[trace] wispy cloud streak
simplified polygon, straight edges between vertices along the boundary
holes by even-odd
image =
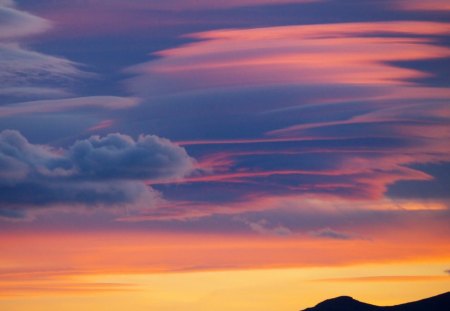
[[[0,95],[6,95],[10,97],[23,97],[28,98],[34,96],[42,97],[67,96],[68,92],[64,90],[66,84],[75,77],[86,76],[86,73],[79,69],[79,64],[62,57],[54,56],[34,51],[24,46],[23,42],[29,36],[43,33],[51,28],[51,23],[47,20],[20,10],[15,7],[13,1],[8,1],[0,4]]]
[[[258,195],[297,195],[367,200],[381,200],[390,186],[401,181],[433,181],[433,176],[414,167],[418,163],[441,163],[449,161],[449,149],[446,142],[450,136],[448,99],[450,94],[446,87],[431,87],[421,82],[432,75],[428,72],[397,64],[403,62],[419,62],[450,57],[450,49],[438,43],[438,38],[447,34],[450,29],[448,23],[407,21],[403,22],[348,23],[208,31],[189,35],[199,41],[157,53],[158,59],[129,68],[136,76],[128,81],[129,89],[150,104],[137,109],[141,115],[174,120],[172,124],[165,126],[175,135],[183,135],[185,139],[178,139],[180,144],[198,152],[201,156],[198,165],[204,170],[180,182],[176,187],[180,202],[196,185],[204,187],[222,183],[234,199],[247,200],[250,207],[258,204],[248,199]],[[217,192],[212,192],[210,197],[206,194],[202,201],[207,202]],[[182,114],[174,115],[169,112],[181,108]],[[209,212],[214,214],[218,205],[214,203]],[[233,128],[242,128],[240,136]],[[207,134],[206,138],[198,136],[198,132]],[[195,128],[184,125],[195,124]],[[266,96],[257,94],[264,91]]]

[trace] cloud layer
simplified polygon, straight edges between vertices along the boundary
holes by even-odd
[[[186,178],[181,184],[160,186],[168,196],[182,202],[167,213],[168,217],[205,215],[223,212],[277,208],[287,196],[303,200],[313,197],[326,201],[335,199],[371,201],[383,200],[392,185],[404,181],[433,182],[433,176],[417,167],[419,163],[437,165],[450,161],[447,141],[450,137],[448,103],[450,93],[447,87],[430,86],[427,81],[434,74],[418,69],[417,65],[450,57],[450,50],[438,40],[450,31],[448,22],[400,22],[349,23],[220,30],[193,34],[189,37],[201,40],[158,52],[159,58],[128,69],[137,76],[128,80],[129,90],[143,99],[144,103],[126,115],[137,123],[144,119],[143,127],[154,128],[159,135],[176,139],[194,154],[206,173]],[[261,197],[266,197],[271,204],[265,203]]]
[[[360,23],[317,25],[273,27],[236,30],[223,30],[194,34],[189,37],[205,41],[186,45],[157,53],[161,59],[133,67],[130,71],[141,75],[130,81],[130,86],[136,93],[146,95],[170,94],[196,90],[266,86],[289,84],[326,85],[332,84],[370,86],[384,86],[406,84],[407,80],[425,77],[425,73],[418,71],[389,65],[396,61],[409,61],[450,56],[450,50],[433,44],[430,39],[410,36],[429,36],[446,34],[450,29],[447,23],[419,22],[380,22],[378,23]],[[386,50],[390,52],[379,53]]]

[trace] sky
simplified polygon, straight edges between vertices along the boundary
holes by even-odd
[[[373,304],[387,305],[420,299],[450,290],[450,4],[444,0],[165,0],[0,0],[0,309],[5,311],[72,310],[96,310],[279,311],[300,310],[335,296],[348,295]]]

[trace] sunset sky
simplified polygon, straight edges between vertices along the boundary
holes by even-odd
[[[295,311],[312,306],[325,299],[345,294],[373,304],[389,305],[423,298],[450,290],[450,2],[443,0],[0,0],[0,311],[74,310],[195,311]]]

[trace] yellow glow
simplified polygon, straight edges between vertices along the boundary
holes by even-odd
[[[23,298],[22,296],[2,297],[0,304],[1,310],[20,311],[34,311],[60,309],[69,311],[76,310],[96,310],[100,311],[139,310],[166,311],[170,310],[199,311],[241,311],[261,310],[272,311],[297,310],[314,305],[324,299],[341,295],[350,295],[359,300],[382,305],[395,304],[431,296],[448,290],[450,283],[450,277],[444,274],[447,265],[440,263],[368,265],[334,268],[272,269],[264,270],[235,270],[231,271],[176,273],[87,275],[78,277],[77,282],[89,284],[127,284],[131,286],[125,290],[98,292],[49,292],[41,296]],[[373,282],[369,277],[380,277]]]

